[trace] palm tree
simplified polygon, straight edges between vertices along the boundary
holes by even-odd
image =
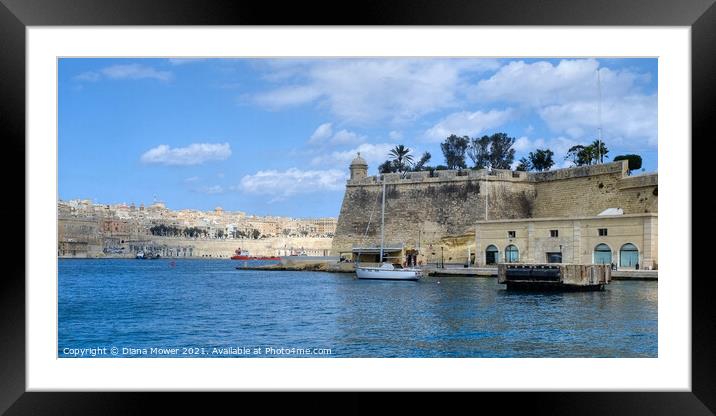
[[[413,164],[413,157],[409,153],[412,151],[401,144],[390,150],[389,155],[396,163],[399,169],[399,171],[403,172],[407,171],[408,165]]]
[[[592,160],[594,160],[595,164],[599,163],[603,163],[603,160],[609,152],[604,142],[597,139],[591,145],[587,146],[590,147]]]

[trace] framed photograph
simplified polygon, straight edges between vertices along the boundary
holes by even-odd
[[[714,100],[716,9],[710,1],[691,1],[675,9],[669,4],[554,2],[546,4],[394,4],[358,8],[349,16],[309,18],[314,6],[276,10],[248,4],[197,6],[191,2],[138,6],[133,2],[76,3],[2,0],[2,114],[14,161],[7,174],[25,171],[25,185],[9,181],[25,202],[25,262],[6,276],[2,316],[4,352],[0,409],[9,413],[107,413],[140,413],[145,396],[118,392],[195,391],[432,391],[511,392],[543,403],[537,413],[711,414],[716,405],[711,348],[714,315],[707,281],[692,280],[691,138],[706,137]],[[484,398],[514,410],[526,401],[492,394]]]

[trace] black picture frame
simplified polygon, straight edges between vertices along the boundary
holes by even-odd
[[[208,2],[196,0],[125,1],[113,0],[0,0],[0,120],[6,151],[13,163],[4,163],[2,167],[10,193],[25,208],[25,184],[17,179],[18,171],[25,171],[25,30],[27,26],[132,25],[263,25],[267,24],[344,25],[494,25],[687,26],[691,28],[692,88],[692,145],[716,137],[709,121],[716,111],[716,7],[713,0],[670,1],[666,0],[578,0],[506,1],[431,0],[369,1],[345,3],[301,2]],[[520,409],[535,413],[562,414],[695,414],[712,414],[716,406],[716,353],[713,342],[716,329],[716,314],[712,305],[711,276],[692,279],[691,270],[685,270],[682,278],[692,280],[692,388],[690,392],[526,393],[482,393],[478,399],[470,398],[471,408],[490,409],[496,404],[502,413]],[[144,393],[38,393],[25,391],[25,263],[16,258],[7,259],[0,294],[0,411],[9,415],[32,414],[132,414],[148,412],[147,401],[158,400],[165,406],[183,408],[199,399],[203,413],[225,401],[236,403],[235,398],[201,397],[179,393],[155,395]],[[373,409],[372,401],[351,394],[340,396],[342,413]],[[437,404],[443,411],[462,402],[451,399],[435,400],[430,394],[409,400],[423,409]],[[8,220],[12,236],[14,247],[25,244],[24,223]],[[303,404],[316,411],[324,408],[312,397],[300,397],[283,402],[295,409]],[[18,204],[5,203],[0,208],[6,219],[17,217]],[[404,400],[381,405],[381,410],[407,410]],[[272,408],[278,403],[259,398],[263,405]],[[33,220],[25,215],[25,223]]]

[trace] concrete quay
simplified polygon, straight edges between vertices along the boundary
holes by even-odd
[[[658,280],[658,270],[615,270],[611,272],[612,280]]]
[[[497,267],[478,267],[446,268],[426,267],[424,269],[427,275],[432,276],[461,276],[484,277],[497,277]]]
[[[461,276],[484,277],[497,277],[497,267],[493,267],[443,268],[430,267],[425,269],[427,274],[431,276]],[[658,270],[615,270],[611,271],[611,280],[658,280]]]
[[[242,267],[245,262],[237,261],[236,268],[244,270],[296,271],[320,271],[338,273],[353,273],[355,270],[355,263],[343,263],[337,262],[328,256],[326,259],[312,259],[308,258],[290,259],[282,258],[281,263],[269,265],[250,267],[252,266]],[[450,277],[498,277],[498,267],[462,267],[440,268],[432,266],[422,267],[427,276]],[[658,270],[613,270],[611,273],[611,280],[658,280]]]

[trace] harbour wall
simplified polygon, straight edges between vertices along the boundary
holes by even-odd
[[[304,237],[275,237],[259,239],[200,239],[148,236],[130,239],[119,245],[124,249],[109,253],[104,253],[101,246],[90,246],[89,250],[79,251],[74,255],[62,255],[58,257],[69,258],[73,257],[108,258],[133,258],[139,250],[146,250],[158,253],[163,257],[200,258],[230,258],[239,247],[243,250],[248,250],[250,255],[265,256],[286,256],[294,252],[302,251],[309,255],[328,255],[330,251],[332,238]]]

